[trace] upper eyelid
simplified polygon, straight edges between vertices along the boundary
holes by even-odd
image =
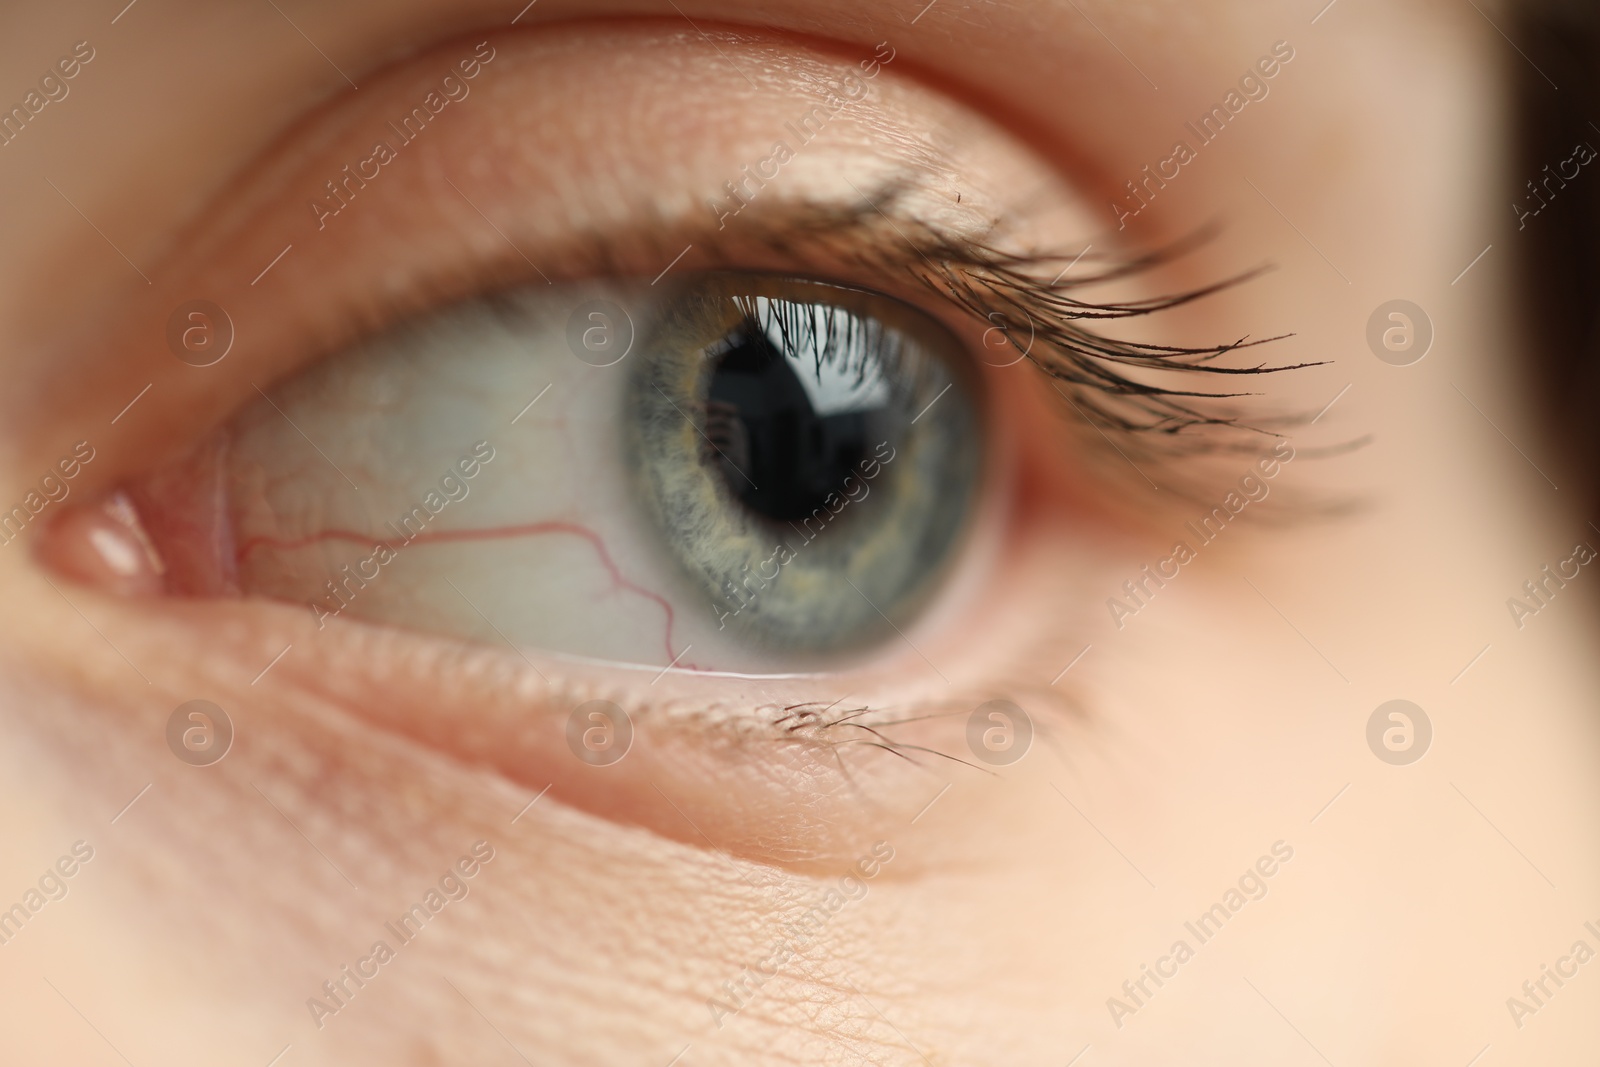
[[[713,238],[709,217],[682,227],[671,240],[672,248],[650,248],[650,237],[636,232],[630,236],[634,249],[591,239],[587,251],[568,249],[568,260],[587,261],[586,270],[595,271],[625,259],[640,264],[648,251],[660,252],[654,261],[668,264],[683,248],[678,239],[697,245],[702,266],[750,266],[736,261],[743,250],[760,247],[770,256],[802,251],[829,252],[838,252],[840,241],[857,240],[860,247],[852,258],[871,268],[915,266],[927,260],[927,250],[904,244],[884,233],[871,234],[872,218],[861,208],[845,209],[790,204],[785,212],[751,215],[738,243]],[[398,294],[369,292],[343,302],[336,317],[319,322],[317,332],[290,338],[300,350],[293,358],[274,358],[279,367],[250,374],[253,384],[265,385],[293,369],[337,350],[388,325],[395,317],[432,308],[452,299],[528,281],[528,264],[521,251],[493,245],[494,255],[469,261],[458,254],[448,274],[428,264]],[[918,241],[968,277],[982,252],[975,242],[950,233],[939,233],[909,217],[901,219],[901,229],[918,230]],[[280,244],[269,235],[253,234],[249,243],[260,251],[249,269],[256,270],[284,254],[290,243]],[[134,328],[141,335],[160,333],[149,307]],[[131,375],[121,384],[130,398],[150,381],[142,374],[137,382]],[[208,403],[203,391],[194,388],[189,395],[188,409],[203,409]],[[128,472],[127,466],[115,460],[97,473],[101,477]],[[102,406],[119,409],[127,402],[123,396],[109,398]],[[809,227],[814,241],[796,241],[794,232]],[[1037,301],[1041,293],[1036,286],[1015,290]],[[240,360],[224,366],[224,374],[238,376]],[[235,384],[231,392],[249,396],[250,385]],[[170,454],[183,444],[169,439],[164,441]],[[275,308],[276,316],[297,314],[293,308]],[[242,206],[235,203],[227,213],[238,219]],[[254,220],[247,217],[243,230],[250,235]],[[216,233],[209,243],[221,244],[225,234]],[[206,274],[206,265],[199,265],[190,276]],[[561,272],[568,277],[582,276],[583,270]],[[280,178],[284,172],[280,161],[272,167]],[[435,66],[451,53],[441,51],[436,57]],[[793,262],[780,264],[782,269],[795,270],[797,265]],[[269,284],[282,278],[283,267],[278,265],[279,279],[267,278]],[[959,309],[972,318],[972,306]],[[344,119],[336,124],[347,128],[351,121]],[[860,255],[872,248],[876,256]],[[449,46],[460,50],[465,41]],[[285,323],[275,322],[272,328],[282,328]],[[461,205],[455,205],[461,214],[467,210]],[[894,200],[883,190],[885,200]]]

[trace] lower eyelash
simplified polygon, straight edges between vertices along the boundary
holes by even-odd
[[[965,757],[958,742],[938,747],[930,726],[943,737],[958,720],[970,718],[995,693],[1004,693],[1003,703],[1010,704],[1027,719],[1032,742],[1059,751],[1059,728],[1073,721],[1086,721],[1090,714],[1080,695],[1071,690],[1037,685],[1023,685],[997,679],[985,697],[978,689],[964,690],[967,695],[916,699],[907,705],[848,703],[848,695],[829,702],[821,700],[753,705],[750,713],[761,717],[768,740],[824,746],[832,750],[842,772],[850,777],[843,753],[858,746],[879,750],[928,771],[943,762],[956,763],[983,774],[997,775],[996,767]],[[902,727],[918,731],[923,743],[913,743],[895,738],[891,732]]]
[[[958,715],[962,712],[885,721],[863,721],[868,716],[887,712],[867,705],[838,709],[841,700],[825,705],[819,702],[790,705],[781,708],[785,714],[768,724],[792,737],[806,733],[806,739],[832,745],[838,750],[857,743],[882,750],[920,766],[918,757],[909,753],[925,754],[956,762],[983,773],[994,773],[966,759],[925,745],[910,744],[893,739],[884,732],[889,727],[934,718]],[[845,734],[850,730],[858,731],[865,736]]]

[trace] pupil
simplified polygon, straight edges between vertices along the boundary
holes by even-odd
[[[869,452],[868,438],[886,395],[880,379],[843,368],[841,359],[791,359],[757,323],[748,322],[729,335],[709,385],[706,435],[716,447],[707,457],[719,468],[729,490],[751,511],[777,521],[803,520],[822,507],[829,494],[841,492],[845,479]]]

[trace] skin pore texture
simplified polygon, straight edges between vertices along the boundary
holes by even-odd
[[[1590,537],[1531,413],[1505,258],[1481,250],[1509,239],[1499,65],[1519,60],[1472,7],[1429,3],[1078,3],[596,3],[214,6],[146,0],[122,12],[72,5],[0,15],[0,91],[13,95],[84,38],[96,56],[0,155],[6,240],[0,243],[0,501],[20,501],[83,440],[95,454],[22,537],[0,547],[1,908],[19,900],[81,840],[92,855],[0,950],[0,1062],[507,1064],[1357,1064],[1578,1062],[1600,1042],[1600,970],[1536,984],[1600,918],[1600,745],[1589,568],[1519,627],[1505,601]],[[796,256],[771,239],[797,204],[853,209],[908,181],[892,212],[1022,254],[1153,248],[1223,224],[1189,255],[1093,292],[1126,301],[1205,286],[1270,263],[1274,270],[1206,299],[1104,331],[1166,346],[1292,335],[1231,362],[1319,365],[1246,381],[1257,422],[1301,412],[1268,497],[1139,602],[1123,591],[1272,446],[1184,461],[1089,428],[1029,364],[979,366],[993,419],[981,516],[948,587],[905,637],[826,675],[753,679],[563,662],[436,632],[340,618],[323,630],[304,608],[250,599],[165,599],[94,547],[86,503],[175,463],[259,394],[407,312],[473,296],[484,287],[733,268],[819,275],[916,303],[981,354],[991,335],[903,272],[876,271],[834,243]],[[468,56],[482,64],[470,88],[330,217],[308,204]],[[847,72],[879,56],[870,85],[734,219],[724,189]],[[1281,41],[1294,57],[1119,230],[1130,190]],[[994,697],[1026,707],[1038,732],[1026,758],[997,769],[970,760],[967,713]],[[164,332],[173,308],[200,297],[229,309],[236,347],[207,369],[175,361]],[[564,734],[570,709],[594,697],[628,709],[635,747],[608,768],[575,761]],[[172,709],[197,698],[226,707],[236,734],[225,760],[201,769],[175,760],[165,738]],[[1375,360],[1364,337],[1373,308],[1401,297],[1429,311],[1433,351],[1409,368]],[[1432,749],[1408,767],[1375,759],[1365,732],[1374,708],[1400,697],[1427,709]],[[780,719],[789,706],[871,709],[913,760],[867,744],[866,732]],[[435,888],[448,903],[407,940],[387,927]],[[1201,938],[1187,929],[1230,892],[1243,901]],[[500,397],[506,428],[529,397]]]

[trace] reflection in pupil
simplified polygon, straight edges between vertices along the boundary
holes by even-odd
[[[708,458],[720,469],[730,491],[755,513],[779,521],[798,520],[813,514],[833,492],[842,495],[845,479],[870,450],[868,438],[888,396],[880,377],[863,375],[845,364],[861,362],[834,351],[817,362],[809,353],[796,358],[787,354],[759,324],[749,321],[725,338],[719,361],[711,376],[707,406],[707,436],[717,449]]]

